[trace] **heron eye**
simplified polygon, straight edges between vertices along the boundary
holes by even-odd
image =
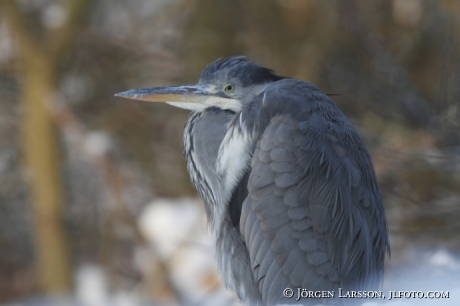
[[[234,89],[234,85],[229,84],[225,86],[224,89],[224,90],[228,92],[229,91],[233,91]]]

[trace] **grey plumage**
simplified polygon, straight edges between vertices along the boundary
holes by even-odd
[[[194,99],[198,94],[203,96],[203,107],[198,109],[195,105],[184,107],[194,110],[190,115],[184,130],[184,154],[192,181],[204,203],[215,244],[219,270],[226,286],[236,292],[242,301],[250,305],[259,304],[294,303],[296,299],[286,299],[282,293],[285,288],[316,290],[377,290],[382,284],[385,252],[389,251],[386,219],[370,156],[356,130],[329,97],[313,85],[303,81],[278,76],[272,71],[249,62],[243,56],[219,60],[207,66],[201,75],[196,94],[190,86]],[[303,299],[298,302],[309,304],[327,304],[344,303],[339,299]],[[151,95],[156,93],[163,97],[168,91],[154,88],[146,91]],[[211,86],[210,92],[203,94],[203,86]],[[135,91],[127,91],[123,96],[134,96]],[[207,99],[212,93],[214,100]],[[210,101],[216,105],[209,108]]]

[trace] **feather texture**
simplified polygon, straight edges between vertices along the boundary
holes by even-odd
[[[253,124],[260,137],[256,144],[251,164],[248,191],[251,205],[243,205],[243,211],[256,215],[255,226],[260,228],[249,241],[244,238],[248,244],[250,261],[257,267],[257,279],[263,279],[263,286],[259,285],[263,301],[270,305],[278,302],[280,295],[274,294],[276,285],[283,284],[288,280],[287,287],[301,287],[309,290],[366,289],[378,289],[383,275],[383,257],[388,248],[385,218],[373,171],[363,171],[363,169],[372,169],[370,158],[359,136],[343,115],[325,95],[318,93],[313,101],[308,99],[309,86],[298,80],[299,94],[291,99],[293,93],[279,84],[274,88],[268,87],[265,96],[265,103],[277,110],[276,115],[267,120],[258,120],[267,123],[265,127],[261,124]],[[260,111],[254,114],[255,118],[270,115],[270,109],[251,107]],[[260,249],[251,245],[251,240],[261,244]],[[340,303],[336,300],[323,303]],[[280,107],[281,102],[285,106],[286,111]],[[325,117],[324,112],[332,113]],[[298,100],[303,96],[303,101]]]
[[[242,111],[235,113],[213,108],[190,115],[184,134],[184,152],[193,184],[204,201],[210,225],[214,235],[218,265],[226,286],[236,291],[242,300],[252,305],[264,304],[291,303],[296,301],[282,298],[283,288],[306,288],[310,290],[361,290],[378,289],[382,282],[384,257],[389,249],[385,215],[370,157],[361,139],[351,124],[332,101],[312,84],[293,79],[277,78],[267,69],[258,78],[268,74],[271,83],[258,94],[248,95],[248,100],[242,101]],[[207,81],[222,67],[228,68],[225,61],[210,67],[214,72],[203,73]],[[342,303],[339,299],[319,300],[301,301],[310,304],[327,304]],[[225,165],[219,164],[219,157],[225,156]],[[247,63],[239,57],[234,63]],[[236,143],[239,138],[249,143],[244,144]],[[232,179],[228,182],[227,171]],[[237,157],[230,153],[237,152]]]

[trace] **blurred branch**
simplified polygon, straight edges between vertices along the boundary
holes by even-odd
[[[15,1],[7,0],[0,0],[0,8],[2,8],[3,14],[12,30],[16,32],[17,34],[16,38],[19,39],[21,46],[21,50],[28,54],[33,55],[33,53],[44,53],[42,46],[33,34],[26,21],[27,20],[23,14]]]
[[[20,41],[22,50],[28,54],[26,58],[34,58],[37,54],[51,56],[51,62],[58,61],[74,38],[76,33],[81,25],[86,12],[89,5],[92,0],[75,0],[67,1],[67,6],[66,10],[67,16],[65,23],[55,30],[52,30],[47,33],[47,44],[41,43],[34,35],[26,21],[28,20],[24,15],[15,1],[9,0],[0,0],[0,6],[3,10],[3,15],[8,21],[12,29],[17,33],[17,37]]]
[[[48,39],[49,39],[49,51],[54,60],[59,60],[60,56],[64,53],[66,49],[75,37],[75,35],[82,24],[82,21],[89,5],[92,0],[71,0],[67,2],[67,15],[66,22],[61,26],[54,31],[50,31]]]

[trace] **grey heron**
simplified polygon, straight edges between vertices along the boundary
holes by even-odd
[[[185,125],[183,137],[183,152],[192,182],[203,201],[216,249],[216,258],[220,274],[226,287],[236,292],[241,300],[248,304],[272,305],[278,303],[327,304],[344,303],[343,299],[337,299],[339,287],[344,292],[351,290],[377,290],[382,284],[385,254],[389,251],[386,217],[371,158],[362,140],[350,122],[331,99],[314,85],[298,79],[283,77],[240,56],[236,56],[211,62],[201,73],[198,84],[192,85],[135,89],[116,94],[121,97],[154,102],[163,102],[192,111]],[[309,298],[297,300],[298,287],[312,292],[321,291],[335,292],[334,298]],[[287,288],[292,288],[294,296],[290,298],[282,291]]]

